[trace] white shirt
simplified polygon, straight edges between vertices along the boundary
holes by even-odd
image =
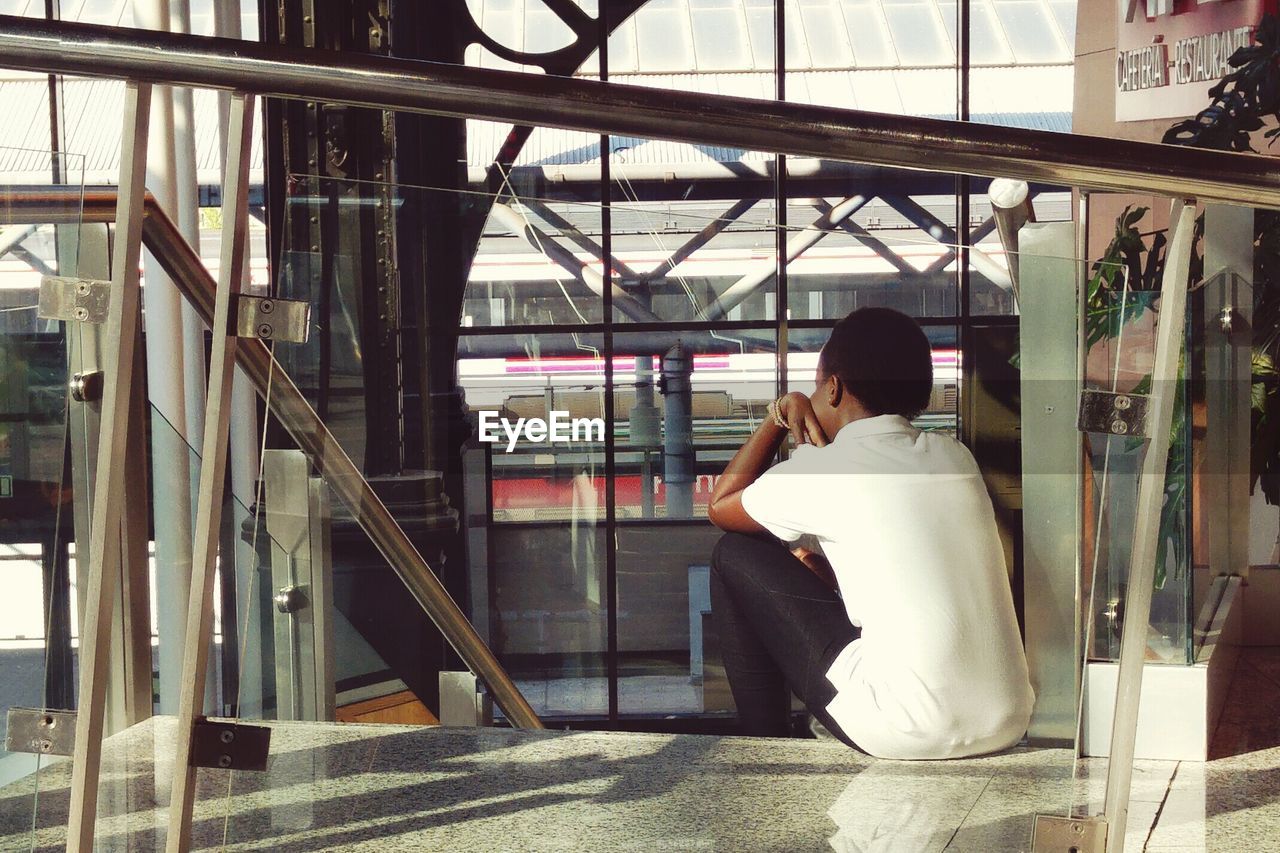
[[[743,491],[742,504],[751,517],[786,542],[807,534],[816,536],[833,569],[851,622],[863,630],[836,658],[826,676],[838,693],[826,709],[848,736],[864,751],[883,758],[926,759],[961,757],[999,750],[1019,742],[1027,727],[1034,699],[991,503],[976,463],[966,447],[948,436],[921,432],[899,415],[885,415],[850,422],[825,447],[799,446],[789,460],[775,466]]]

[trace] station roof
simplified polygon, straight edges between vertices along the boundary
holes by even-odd
[[[955,117],[954,0],[787,0],[787,51],[796,61],[786,80],[788,100],[886,113],[949,118]],[[612,82],[725,95],[771,98],[774,92],[772,0],[651,0],[613,34],[610,47]],[[1070,132],[1075,3],[1070,0],[972,0],[971,120],[1004,126]],[[123,83],[66,77],[60,92],[66,174],[89,185],[115,184],[118,175]],[[40,184],[50,180],[48,84],[44,75],[0,72],[0,183]],[[572,34],[539,0],[467,0],[485,31],[507,47],[538,52],[564,47]],[[651,166],[765,160],[771,154],[613,136],[610,162]],[[596,163],[601,159],[599,135],[539,127],[524,148],[516,165],[560,166]],[[194,91],[197,180],[203,185],[220,183],[217,92]],[[65,19],[121,26],[135,25],[130,0],[63,0]],[[470,120],[468,131],[468,166],[487,166],[508,132],[508,125]],[[43,15],[44,0],[0,0],[0,14]],[[192,31],[212,32],[212,0],[192,0]],[[474,45],[467,54],[468,63],[497,68],[519,68]],[[251,178],[261,181],[263,158],[261,135],[254,135]],[[257,34],[256,4],[246,3],[242,26],[247,38]],[[596,0],[578,0],[593,15]],[[597,67],[594,57],[583,68]]]

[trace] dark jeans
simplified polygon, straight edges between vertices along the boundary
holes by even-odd
[[[824,709],[836,693],[824,675],[833,660],[860,632],[850,623],[841,599],[774,537],[727,533],[719,540],[713,553],[710,586],[713,618],[743,733],[751,736],[782,737],[789,736],[790,691],[794,691],[818,720],[845,743],[854,745]]]

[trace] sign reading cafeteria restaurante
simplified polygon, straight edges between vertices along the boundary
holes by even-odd
[[[1207,91],[1231,69],[1227,61],[1237,48],[1251,44],[1253,32],[1264,11],[1276,11],[1277,0],[1119,0],[1117,52],[1115,72],[1117,121],[1191,117],[1211,103]]]

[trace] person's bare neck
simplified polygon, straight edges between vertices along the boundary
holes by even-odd
[[[858,400],[850,395],[835,409],[836,417],[836,432],[853,422],[864,419],[877,416],[877,413],[868,409]],[[830,438],[834,439],[834,432]]]

